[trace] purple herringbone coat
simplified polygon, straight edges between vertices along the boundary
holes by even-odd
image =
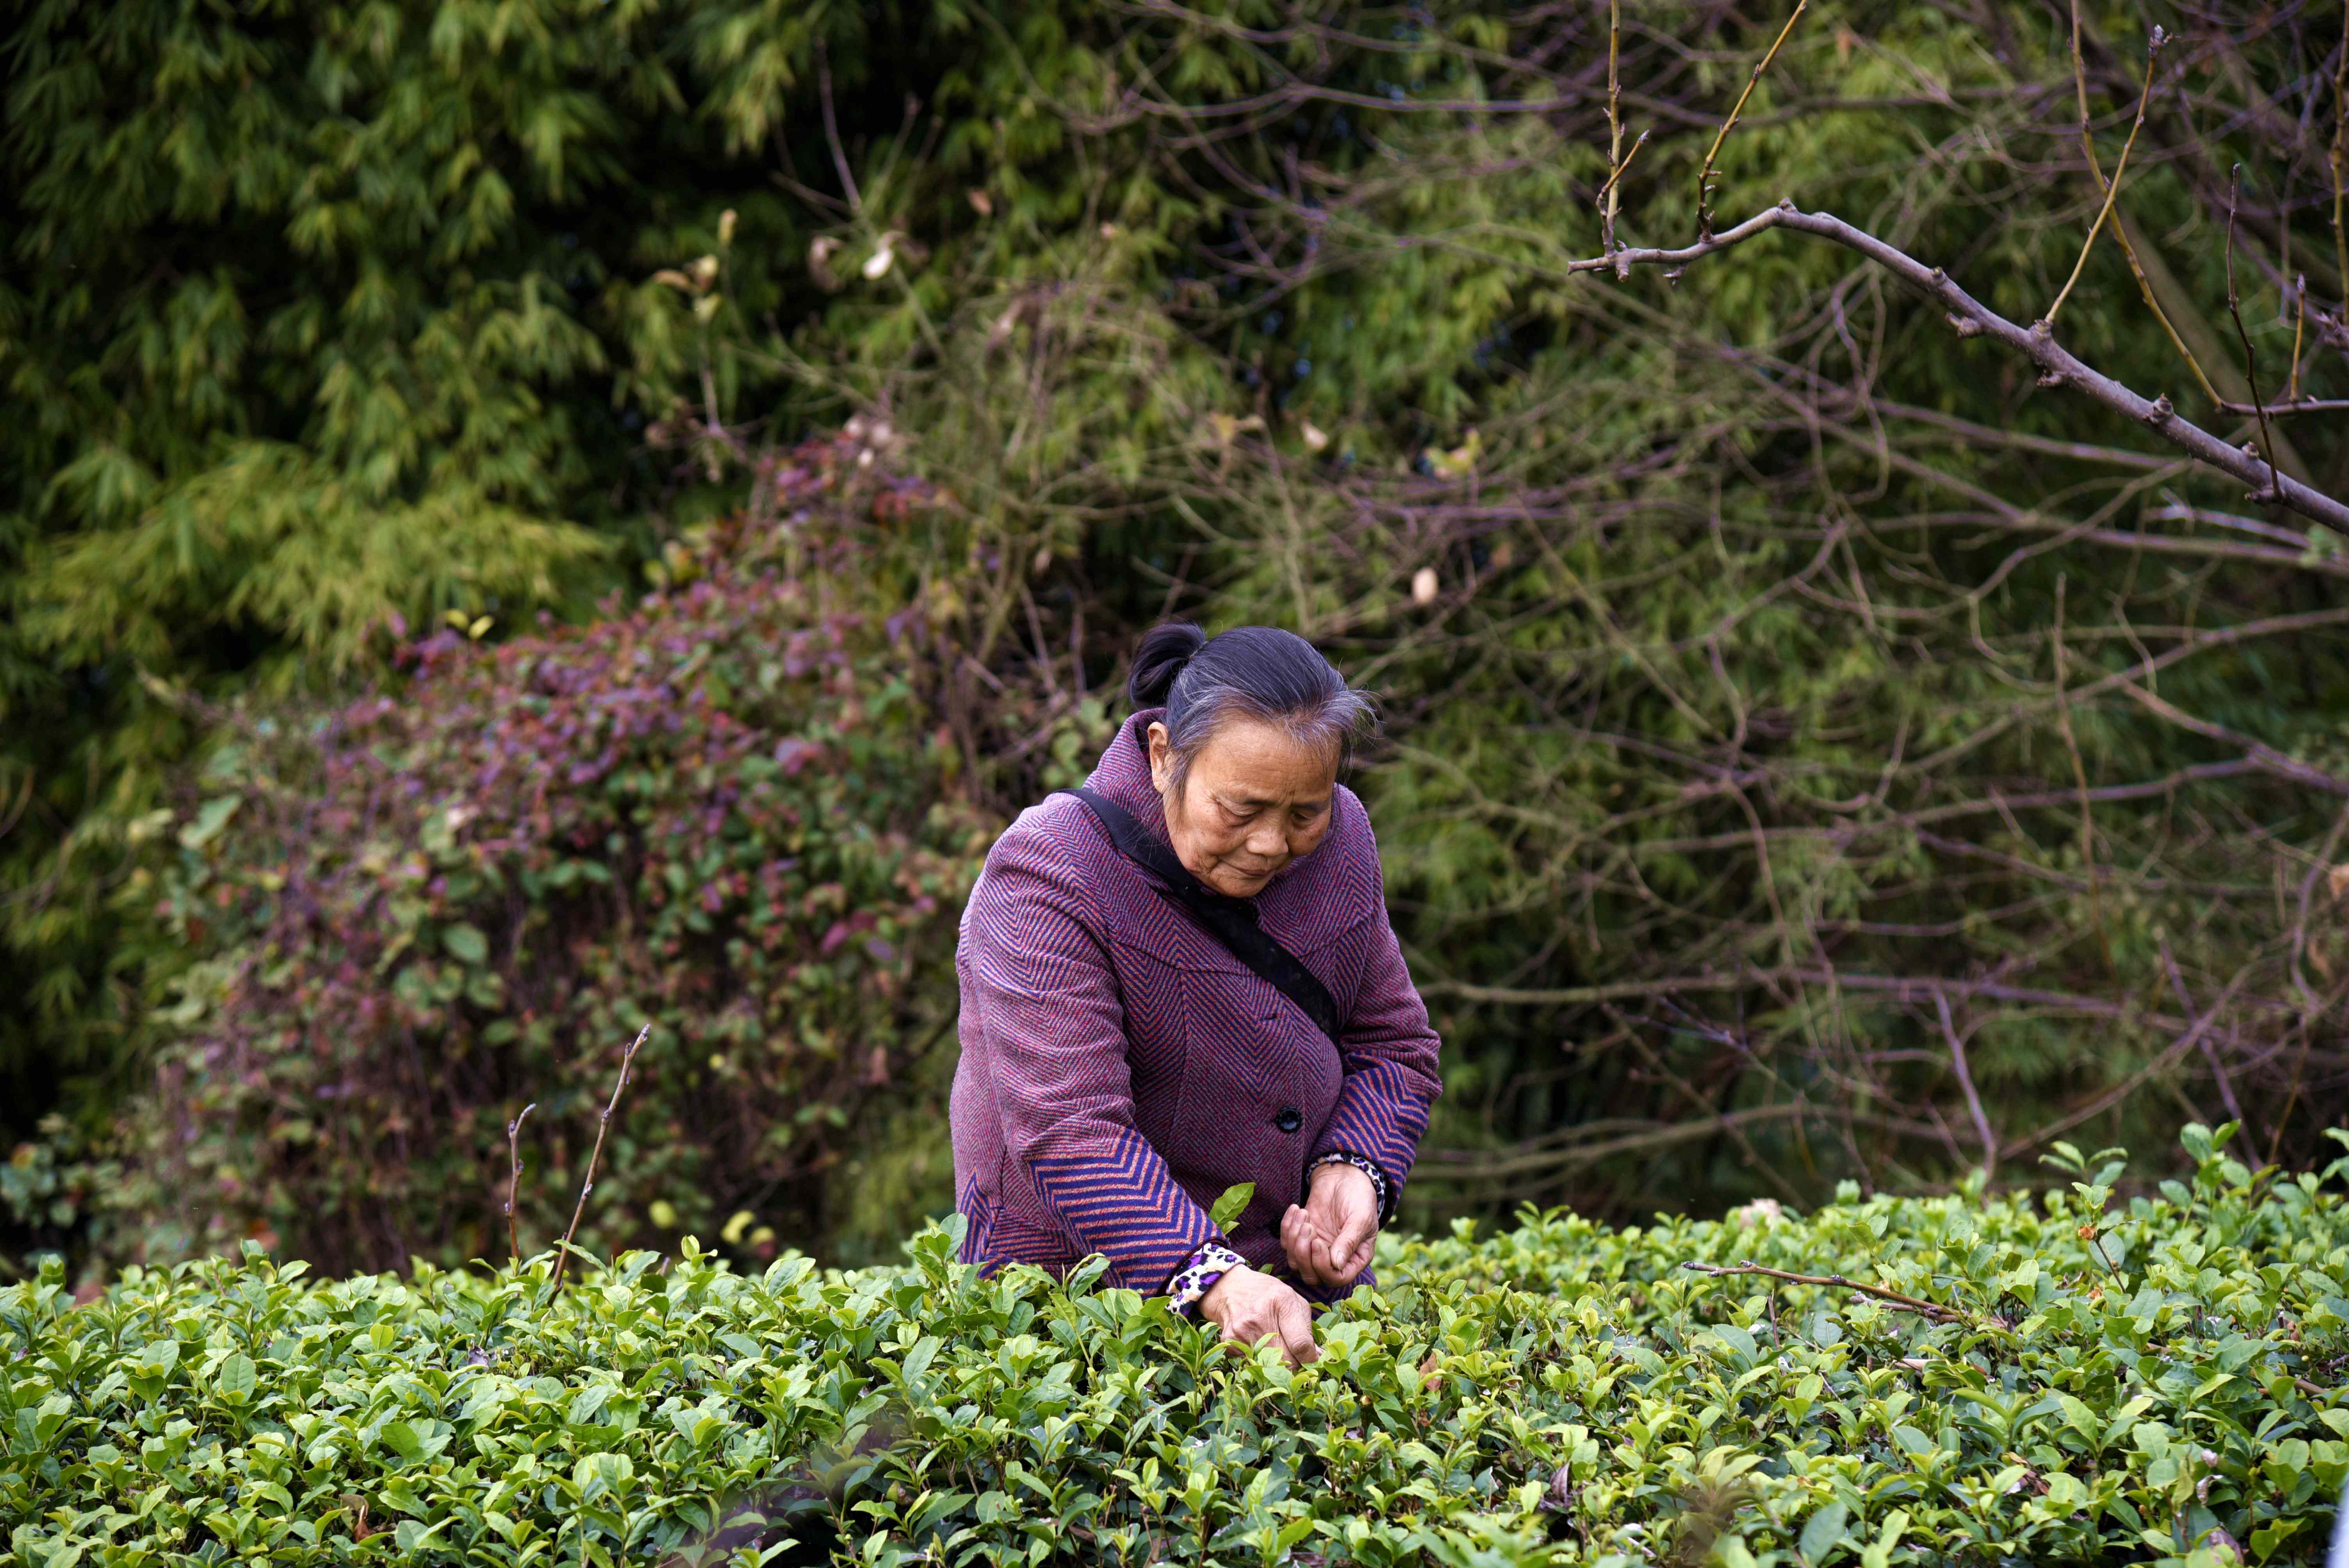
[[[1206,1211],[1231,1185],[1254,1181],[1257,1191],[1231,1244],[1256,1267],[1279,1267],[1278,1219],[1303,1193],[1311,1160],[1341,1150],[1378,1163],[1393,1195],[1406,1180],[1438,1086],[1438,1045],[1388,920],[1374,840],[1361,802],[1340,787],[1329,833],[1256,896],[1262,928],[1301,959],[1336,997],[1342,1021],[1337,1044],[1162,893],[1151,875],[1121,855],[1083,802],[1061,794],[1025,811],[993,847],[963,917],[958,954],[961,1051],[950,1112],[959,1208],[968,1220],[963,1258],[992,1266],[1024,1261],[1059,1271],[1095,1252],[1111,1261],[1107,1283],[1153,1293],[1216,1232]],[[1164,812],[1150,778],[1143,736],[1163,710],[1147,710],[1126,722],[1088,782],[1164,837]]]

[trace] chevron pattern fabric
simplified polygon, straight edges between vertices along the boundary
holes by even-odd
[[[1279,1271],[1278,1216],[1303,1195],[1309,1161],[1337,1150],[1371,1159],[1387,1178],[1391,1202],[1404,1185],[1438,1086],[1437,1044],[1386,915],[1373,835],[1359,799],[1342,788],[1325,841],[1273,882],[1256,900],[1262,926],[1309,966],[1339,1001],[1341,1021],[1335,1043],[1165,896],[1150,875],[1120,854],[1081,801],[1061,795],[1025,812],[995,846],[964,915],[958,958],[962,1048],[951,1109],[959,1207],[969,1219],[963,1256],[991,1269],[1016,1260],[1061,1271],[1096,1252],[1111,1262],[1110,1283],[1155,1292],[1214,1232],[1205,1212],[1230,1185],[1253,1181],[1257,1191],[1230,1243],[1254,1266]],[[1141,738],[1156,710],[1135,715],[1120,731],[1088,782],[1160,835],[1165,830]]]
[[[1121,1129],[1099,1150],[1071,1156],[1038,1158],[1031,1164],[1037,1186],[1069,1235],[1091,1240],[1113,1263],[1109,1278],[1112,1284],[1146,1292],[1159,1288],[1193,1253],[1217,1234],[1204,1211],[1177,1182],[1164,1158],[1137,1132]]]

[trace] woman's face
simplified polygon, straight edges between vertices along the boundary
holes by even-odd
[[[1179,797],[1173,789],[1174,756],[1166,727],[1155,722],[1148,729],[1151,769],[1162,801],[1172,843],[1182,863],[1206,885],[1228,896],[1251,897],[1277,874],[1319,844],[1331,820],[1336,778],[1337,751],[1309,747],[1272,725],[1251,719],[1234,719],[1220,727],[1195,758]]]

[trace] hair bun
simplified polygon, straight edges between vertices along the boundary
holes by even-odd
[[[1156,626],[1144,635],[1135,656],[1128,685],[1128,693],[1136,708],[1164,707],[1179,675],[1209,639],[1195,624],[1174,623]]]

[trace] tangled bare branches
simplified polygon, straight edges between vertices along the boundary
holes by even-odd
[[[1331,22],[1300,6],[1240,22],[1164,0],[1136,0],[1114,89],[1070,112],[1073,132],[1140,143],[1162,188],[1219,217],[1151,293],[1117,242],[938,332],[985,350],[894,373],[886,396],[1000,533],[959,588],[979,629],[951,721],[998,807],[1016,810],[1102,735],[1120,629],[1178,608],[1293,625],[1387,695],[1392,747],[1367,780],[1411,961],[1463,1063],[1415,1185],[1464,1209],[1560,1199],[1641,1209],[1739,1184],[1777,1191],[2033,1178],[2034,1156],[2068,1137],[2164,1148],[2179,1119],[2243,1121],[2265,1157],[2303,1158],[2349,1076],[2349,949],[2329,872],[2344,856],[2349,463],[2321,410],[2349,402],[2341,275],[2290,228],[2331,203],[2329,56],[2301,5],[2248,41],[2194,14],[2158,51],[2115,47],[2058,9],[1956,5],[1949,46],[1713,4],[1544,5],[1486,20],[1404,7]],[[1248,67],[1193,99],[1171,90],[1205,36],[1231,42]],[[1115,419],[1061,425],[1101,380],[1126,389]],[[2228,169],[2268,160],[2230,204]],[[2243,329],[2226,343],[2229,264]]]
[[[2334,123],[2294,102],[2330,43],[2303,46],[2295,8],[2252,45],[2198,25],[2140,53],[1983,6],[1986,71],[1894,57],[1851,30],[1821,38],[1696,5],[1669,15],[1593,5],[1543,11],[1500,49],[1445,51],[1377,119],[1363,158],[1301,108],[1346,72],[1340,38],[1238,124],[1169,99],[1152,108],[1171,159],[1255,200],[1237,205],[1201,318],[1246,339],[1278,307],[1300,365],[1342,352],[1313,329],[1406,266],[1421,275],[1433,337],[1451,299],[1506,278],[1508,305],[1479,325],[1476,428],[1427,443],[1408,473],[1353,466],[1280,440],[1281,406],[1318,431],[1346,411],[1311,377],[1260,399],[1264,437],[1181,486],[1191,512],[1259,553],[1236,590],[1339,649],[1391,695],[1395,746],[1375,804],[1415,963],[1442,1023],[1485,1072],[1423,1171],[1462,1202],[1668,1200],[1683,1174],[1723,1161],[1775,1191],[1836,1173],[1901,1184],[2002,1171],[2085,1127],[2150,1148],[2178,1119],[2244,1120],[2272,1159],[2312,1140],[2308,1084],[2349,1085],[2349,952],[2326,873],[2342,849],[2349,756],[2331,735],[2349,518],[2337,457],[2328,476],[2270,426],[2255,323],[2229,363],[2208,315],[2251,314],[2221,270],[2263,280],[2292,323],[2290,386],[2342,380],[2341,278],[2298,287],[2288,204],[2230,198],[2228,138],[2259,139],[2313,191]],[[1716,232],[1713,193],[1810,187]],[[1743,90],[1714,103],[1678,73],[1736,60]],[[1847,168],[1798,161],[1807,124]],[[1461,108],[1471,71],[1494,95],[1485,114]],[[1630,228],[1696,234],[1687,242],[1620,242]],[[1826,242],[1817,252],[1755,243],[1779,232]],[[1888,278],[1932,304],[1928,315],[1887,297]],[[1919,159],[1903,135],[1930,122],[1940,136]]]
[[[2021,355],[2038,367],[2040,386],[2070,389],[2146,428],[2202,461],[2251,486],[2246,500],[2282,505],[2336,529],[2349,531],[2349,505],[2282,473],[2251,445],[2237,447],[2180,416],[2167,395],[2146,396],[2087,365],[2056,341],[2046,317],[2025,329],[1984,305],[1938,267],[1932,266],[1831,213],[1801,211],[1788,200],[1708,239],[1680,248],[1630,247],[1569,263],[1572,273],[1610,271],[1621,279],[1636,266],[1682,267],[1777,230],[1806,233],[1842,246],[1877,263],[1941,307],[1960,338],[1984,337]],[[2264,422],[2266,408],[2254,401],[2254,411]]]

